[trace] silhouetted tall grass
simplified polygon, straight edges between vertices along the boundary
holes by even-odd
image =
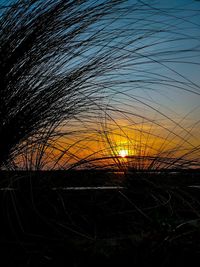
[[[72,260],[74,265],[80,266],[85,260],[93,266],[107,264],[109,260],[122,265],[130,260],[143,263],[148,266],[151,259],[162,266],[170,262],[172,248],[179,251],[177,258],[184,262],[186,255],[185,244],[189,251],[197,250],[199,256],[199,173],[186,171],[171,173],[137,172],[137,170],[186,169],[200,167],[199,124],[199,73],[200,45],[199,26],[200,10],[199,3],[192,5],[170,7],[158,1],[85,0],[47,0],[17,1],[1,1],[0,12],[0,169],[25,169],[29,172],[1,172],[1,218],[0,222],[2,253],[8,264],[15,266],[19,263],[32,266],[39,264],[60,263],[64,258],[64,264]],[[115,191],[77,190],[71,191],[65,186],[78,185],[101,185],[108,182],[122,186]],[[71,170],[76,168],[94,170],[103,169],[103,172],[32,172],[28,170],[55,169]],[[116,172],[106,172],[105,169],[125,171],[126,175]],[[121,158],[119,150],[127,150],[127,156]],[[178,250],[181,243],[184,249]],[[195,103],[187,106],[190,101]],[[97,263],[95,257],[101,260]]]
[[[102,85],[93,84],[94,78],[100,77],[111,68],[118,65],[114,60],[115,56],[110,56],[112,50],[104,47],[101,40],[106,43],[110,40],[108,33],[103,30],[105,26],[103,19],[112,15],[120,1],[103,1],[99,2],[89,1],[84,2],[78,1],[17,1],[1,15],[1,31],[0,35],[1,43],[0,57],[1,67],[0,71],[1,75],[0,140],[0,165],[7,165],[18,155],[31,146],[31,150],[38,149],[42,150],[43,145],[48,146],[48,142],[56,135],[58,127],[66,120],[74,119],[77,115],[80,121],[80,114],[91,109],[91,116],[95,111],[101,98]]]
[[[9,2],[8,8],[2,1],[0,24],[0,82],[1,86],[0,99],[0,168],[23,168],[27,169],[62,168],[66,169],[81,166],[92,168],[114,166],[126,167],[127,163],[136,169],[147,168],[163,168],[199,166],[199,148],[198,137],[193,126],[198,130],[198,121],[192,121],[188,128],[184,121],[174,117],[175,113],[158,101],[159,97],[180,94],[199,96],[199,83],[177,69],[178,64],[199,68],[199,35],[197,34],[199,13],[197,8],[180,6],[173,9],[155,4],[149,4],[142,1],[116,1],[112,0],[94,1],[80,1],[49,0],[19,1]],[[121,159],[118,154],[120,138],[128,140],[123,144],[133,152],[125,159]],[[133,133],[127,135],[127,129]],[[117,140],[112,136],[119,136]]]

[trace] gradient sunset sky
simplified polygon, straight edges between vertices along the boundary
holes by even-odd
[[[109,26],[107,30],[113,33],[116,29],[120,29],[120,36],[118,40],[122,50],[130,51],[130,63],[127,57],[124,69],[116,69],[112,71],[112,81],[116,82],[109,90],[108,96],[102,101],[105,107],[110,105],[114,108],[107,110],[92,126],[90,122],[91,138],[87,140],[87,145],[83,134],[83,145],[74,149],[73,153],[79,153],[79,158],[84,157],[90,154],[96,155],[96,151],[100,148],[107,151],[104,155],[111,153],[116,150],[116,154],[120,154],[122,150],[131,150],[130,154],[137,154],[137,150],[147,150],[146,155],[154,154],[165,151],[165,155],[171,155],[169,151],[177,151],[178,147],[185,153],[189,149],[199,146],[200,130],[199,118],[200,110],[200,1],[188,0],[156,0],[147,1],[126,0],[122,6],[130,6],[128,13],[116,14],[117,20]],[[97,131],[102,125],[110,127],[105,138],[94,138]],[[0,12],[4,10],[5,6],[14,3],[15,0],[6,1],[0,0]],[[105,147],[104,142],[106,137],[112,145],[112,149]],[[77,142],[77,136],[70,142]],[[130,32],[130,37],[127,33],[123,37],[123,33]],[[115,40],[109,44],[114,45]],[[125,41],[126,47],[122,48]],[[150,34],[151,30],[155,33]],[[135,12],[136,3],[138,3]]]

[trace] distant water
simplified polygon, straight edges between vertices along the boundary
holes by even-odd
[[[78,186],[74,187],[53,187],[52,190],[58,191],[56,190],[69,191],[77,191],[94,190],[117,190],[122,189],[125,187],[119,186],[99,186],[83,187],[85,186],[79,187],[81,186],[77,187]],[[6,188],[0,188],[0,191],[18,191],[18,189],[9,187],[4,187]]]
[[[54,190],[58,190],[71,191],[88,190],[117,190],[125,188],[121,186],[95,186],[87,187],[81,186],[83,187],[55,187],[51,189]]]

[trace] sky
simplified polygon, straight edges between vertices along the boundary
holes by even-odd
[[[109,137],[113,144],[121,142],[118,150],[122,150],[122,145],[126,151],[128,145],[126,139],[134,134],[134,146],[141,142],[139,133],[143,130],[143,147],[149,142],[151,150],[155,150],[153,146],[156,146],[156,153],[164,148],[169,147],[173,140],[178,140],[174,144],[175,148],[178,144],[183,149],[185,144],[189,145],[185,140],[187,139],[191,141],[192,146],[197,146],[199,143],[200,87],[200,1],[188,0],[155,0],[145,1],[127,0],[121,7],[130,7],[128,12],[119,12],[106,29],[108,33],[119,36],[112,39],[108,44],[113,47],[117,44],[119,48],[118,54],[122,56],[129,51],[129,57],[125,57],[122,63],[122,68],[117,69],[116,67],[109,73],[111,81],[115,82],[109,89],[108,95],[103,102],[105,106],[112,105],[115,110],[109,112],[109,116],[105,115],[106,121],[100,123],[104,124],[108,123],[110,128]],[[100,43],[85,54],[88,57],[95,55],[102,49]],[[14,2],[14,0],[6,1],[0,0],[0,10],[4,10],[2,7]],[[95,142],[91,141],[92,145],[86,147],[93,147],[94,152],[96,148]],[[105,76],[97,78],[97,82],[102,82]],[[101,27],[105,24],[97,23],[94,27]],[[159,144],[154,145],[155,135]],[[116,129],[119,124],[121,129]],[[174,131],[178,135],[173,135]],[[131,150],[136,152],[136,148]]]

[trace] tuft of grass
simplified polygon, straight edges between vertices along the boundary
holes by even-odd
[[[28,151],[29,158],[32,152],[36,150],[35,158],[35,168],[41,168],[40,163],[46,147],[51,146],[51,140],[55,141],[61,132],[61,127],[68,121],[74,119],[81,120],[81,114],[91,110],[90,117],[95,114],[102,96],[102,81],[93,81],[101,77],[119,64],[114,60],[116,57],[113,48],[106,46],[112,38],[105,29],[107,25],[114,20],[111,16],[118,10],[117,6],[121,1],[110,1],[105,0],[100,2],[90,1],[65,1],[61,0],[51,1],[23,1],[19,0],[4,8],[0,15],[0,71],[1,75],[0,110],[0,166],[13,166],[13,160],[18,156]],[[114,53],[110,58],[111,51]]]
[[[1,88],[0,97],[0,168],[37,170],[42,169],[102,168],[141,169],[161,169],[199,167],[199,149],[198,134],[199,122],[196,118],[199,106],[193,107],[184,115],[180,115],[176,109],[177,101],[181,95],[196,101],[200,94],[198,80],[189,73],[185,73],[185,67],[197,71],[199,67],[199,47],[198,22],[200,11],[192,5],[169,8],[159,3],[147,3],[143,1],[117,1],[111,0],[95,1],[91,0],[83,1],[69,0],[43,1],[39,0],[29,1],[15,0],[6,4],[3,0],[0,9],[0,77]],[[131,153],[123,159],[119,157],[119,147],[127,148]],[[173,107],[169,106],[176,99]]]

